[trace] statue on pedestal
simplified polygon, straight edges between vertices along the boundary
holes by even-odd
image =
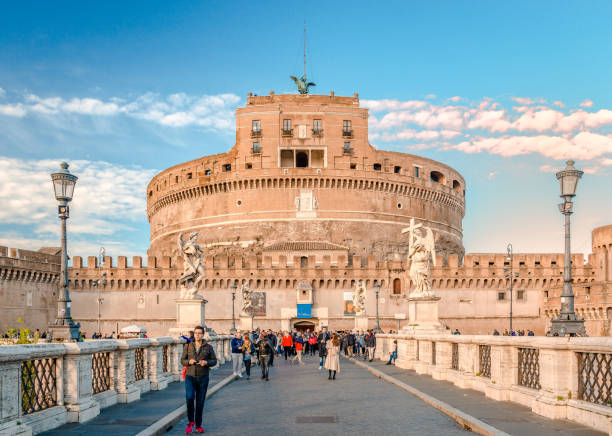
[[[366,299],[366,289],[363,281],[359,280],[356,285],[356,286],[353,298],[353,304],[355,311],[355,316],[362,316],[366,315],[365,303]]]
[[[197,242],[198,236],[198,232],[192,232],[187,241],[183,241],[183,233],[180,233],[178,238],[179,252],[182,256],[184,261],[183,265],[184,269],[183,273],[179,280],[181,288],[180,295],[180,299],[202,299],[203,297],[199,295],[197,287],[205,275],[203,260],[203,250]]]
[[[247,310],[254,307],[251,299],[252,295],[252,291],[245,282],[241,288],[243,303],[241,311],[240,316],[245,317],[249,317],[252,315]]]
[[[431,287],[430,272],[430,262],[436,267],[435,247],[433,231],[429,227],[425,227],[421,224],[415,225],[414,219],[411,219],[409,227],[402,230],[403,233],[409,232],[409,243],[408,258],[411,262],[409,272],[410,277],[416,288],[409,294],[409,298],[435,297]]]

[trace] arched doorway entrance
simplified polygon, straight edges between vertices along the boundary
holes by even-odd
[[[315,323],[311,321],[299,320],[301,321],[296,321],[293,325],[294,329],[300,332],[305,332],[309,329],[312,333],[315,329]]]

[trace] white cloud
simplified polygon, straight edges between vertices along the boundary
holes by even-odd
[[[554,101],[553,104],[554,105],[561,108],[565,107],[565,104],[563,102],[556,100],[558,101]]]
[[[7,105],[0,105],[0,115],[10,116],[17,117],[22,117],[26,115],[26,111],[22,104],[15,104],[13,105],[9,104]]]
[[[193,125],[222,130],[231,129],[233,125],[234,109],[241,99],[236,95],[230,94],[192,96],[182,93],[171,94],[165,98],[156,93],[146,93],[129,101],[119,97],[112,97],[107,100],[103,100],[95,98],[74,98],[67,100],[61,97],[43,97],[33,94],[26,95],[22,101],[6,105],[0,105],[0,115],[23,117],[29,113],[47,116],[67,116],[74,115],[98,117],[125,116],[147,120],[169,127],[181,127]]]
[[[540,171],[548,173],[555,173],[559,171],[559,170],[549,165],[542,165],[539,167]]]
[[[379,111],[392,110],[415,109],[421,109],[427,106],[429,104],[427,102],[419,100],[404,101],[383,99],[384,100],[361,100],[360,105],[367,108],[371,111],[375,112]]]
[[[6,91],[2,88],[0,86],[0,97],[4,96],[6,95]]]
[[[580,103],[580,106],[588,108],[591,108],[593,105],[593,101],[589,99],[585,99],[584,101]]]
[[[134,223],[145,219],[146,197],[146,186],[156,171],[135,166],[122,166],[100,161],[73,161],[70,166],[70,171],[79,177],[75,189],[74,198],[71,204],[70,233],[76,235],[104,235],[109,236],[121,230],[129,230]],[[58,170],[60,160],[28,160],[0,157],[0,203],[4,205],[0,210],[0,222],[29,226],[35,234],[42,238],[59,232],[59,226],[56,214],[57,203],[54,197],[50,174]],[[26,239],[33,235],[19,236]]]
[[[477,113],[475,117],[467,124],[467,128],[472,129],[484,129],[493,132],[505,132],[511,127],[511,123],[505,119],[505,111],[503,110],[494,111],[490,110],[486,110]]]
[[[455,102],[457,102],[461,100],[461,97],[459,96],[454,96],[450,98],[450,101]]]

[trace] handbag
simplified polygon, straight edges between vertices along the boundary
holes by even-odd
[[[185,380],[186,378],[187,368],[185,365],[182,369],[182,379]]]

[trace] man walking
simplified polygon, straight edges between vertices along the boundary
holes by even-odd
[[[269,356],[273,354],[274,350],[270,342],[267,338],[263,330],[260,339],[256,346],[258,353],[259,362],[262,372],[262,379],[269,380]]]
[[[240,332],[236,332],[234,337],[231,341],[231,347],[233,367],[233,374],[242,379],[241,371],[242,373],[242,363],[243,359],[242,348],[244,342],[242,339]]]
[[[204,340],[204,330],[202,326],[198,326],[194,328],[194,341],[185,345],[181,360],[182,365],[187,367],[185,382],[187,413],[189,423],[185,431],[187,434],[191,433],[195,425],[196,432],[200,433],[204,433],[202,426],[203,412],[204,404],[209,381],[209,368],[213,367],[217,364],[217,360],[213,347]]]
[[[325,359],[327,355],[326,342],[330,339],[330,335],[327,331],[327,327],[323,327],[321,332],[318,336],[317,340],[319,352],[320,362],[319,370],[322,370],[325,362]]]
[[[368,331],[368,335],[365,339],[366,341],[367,353],[367,357],[370,362],[372,362],[374,358],[374,351],[376,347],[376,338],[373,332],[372,331]]]

